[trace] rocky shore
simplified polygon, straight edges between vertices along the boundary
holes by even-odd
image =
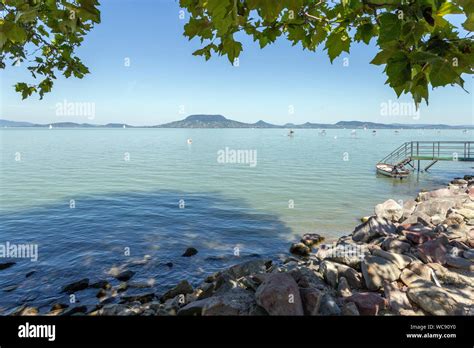
[[[420,192],[414,201],[398,202],[390,199],[376,206],[373,216],[364,218],[351,234],[340,238],[334,243],[324,243],[324,237],[316,234],[305,234],[299,243],[291,244],[289,257],[283,261],[258,259],[235,265],[210,276],[195,288],[184,280],[162,295],[148,290],[145,283],[141,292],[128,293],[128,289],[141,287],[131,281],[135,273],[126,267],[110,270],[110,275],[121,282],[119,286],[112,286],[107,280],[91,283],[87,278],[65,285],[62,291],[68,294],[74,294],[87,289],[96,289],[97,305],[91,306],[56,303],[47,315],[306,315],[474,315],[474,176],[466,176],[452,181],[447,187],[428,192]],[[10,315],[38,315],[36,308],[23,306]],[[199,251],[190,248],[183,256],[191,257]],[[146,257],[139,262],[147,263]]]

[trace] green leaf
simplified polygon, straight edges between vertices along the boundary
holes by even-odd
[[[398,87],[403,85],[407,82],[411,80],[411,67],[410,62],[407,56],[403,52],[399,52],[387,60],[387,64],[385,70],[388,77],[388,82],[391,87]]]
[[[229,60],[233,65],[236,57],[237,58],[240,54],[242,50],[242,45],[241,43],[236,41],[231,37],[226,37],[222,42],[222,44],[221,53],[227,55]]]
[[[332,32],[328,37],[326,41],[325,48],[328,52],[329,57],[331,62],[337,57],[344,51],[349,53],[350,46],[351,40],[348,36],[346,30],[338,30]]]
[[[386,13],[381,14],[379,21],[380,21],[379,30],[379,35],[378,44],[382,44],[399,39],[401,32],[402,21],[398,17],[397,15],[390,13]]]
[[[6,35],[10,41],[17,43],[22,43],[27,40],[27,36],[26,32],[22,27],[15,23],[13,23],[13,24],[9,30]]]
[[[444,16],[450,14],[459,14],[463,13],[461,9],[457,6],[451,2],[444,2],[440,7],[436,13],[439,16]]]
[[[431,66],[431,70],[429,76],[431,84],[434,87],[443,86],[455,83],[459,76],[453,68],[450,63],[445,61],[441,60],[439,61],[435,61]]]
[[[394,54],[394,50],[390,49],[383,49],[383,50],[378,52],[376,56],[374,57],[370,63],[376,65],[381,65],[386,64],[389,58]]]
[[[470,13],[467,18],[465,22],[461,25],[468,31],[474,31],[474,13]]]
[[[355,36],[355,40],[359,42],[359,41],[363,41],[364,43],[369,44],[372,37],[376,36],[377,30],[376,32],[376,27],[371,23],[367,23],[358,27]]]

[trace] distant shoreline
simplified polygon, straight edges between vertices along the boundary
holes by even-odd
[[[355,121],[340,121],[334,124],[316,123],[307,122],[303,124],[295,124],[289,123],[282,125],[271,124],[261,120],[255,123],[246,123],[228,119],[221,115],[191,115],[182,120],[172,122],[158,125],[146,126],[137,126],[121,123],[110,123],[102,125],[86,123],[64,122],[58,122],[47,124],[40,124],[0,119],[0,128],[183,128],[214,129],[223,129],[227,128],[234,129],[330,129],[391,129],[395,130],[406,129],[452,129],[457,130],[470,129],[474,129],[474,125],[457,125],[435,124],[404,124],[396,123],[388,124],[371,122]]]

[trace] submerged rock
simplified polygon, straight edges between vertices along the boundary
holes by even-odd
[[[195,255],[199,252],[198,251],[197,249],[193,247],[190,247],[185,250],[185,252],[181,255],[184,257],[190,257]]]
[[[115,278],[120,281],[127,281],[133,277],[135,273],[134,271],[129,270],[125,270],[116,275]]]
[[[89,280],[87,277],[76,282],[71,283],[64,286],[61,292],[65,292],[71,294],[78,291],[86,289],[89,285]]]
[[[7,262],[5,263],[0,263],[0,270],[3,270],[11,267],[17,263],[13,262]]]

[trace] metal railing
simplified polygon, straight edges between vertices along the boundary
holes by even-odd
[[[413,160],[428,160],[437,161],[441,160],[456,161],[474,161],[474,141],[414,141],[410,142],[406,142],[392,152],[380,161],[380,163],[394,164],[406,163]]]

